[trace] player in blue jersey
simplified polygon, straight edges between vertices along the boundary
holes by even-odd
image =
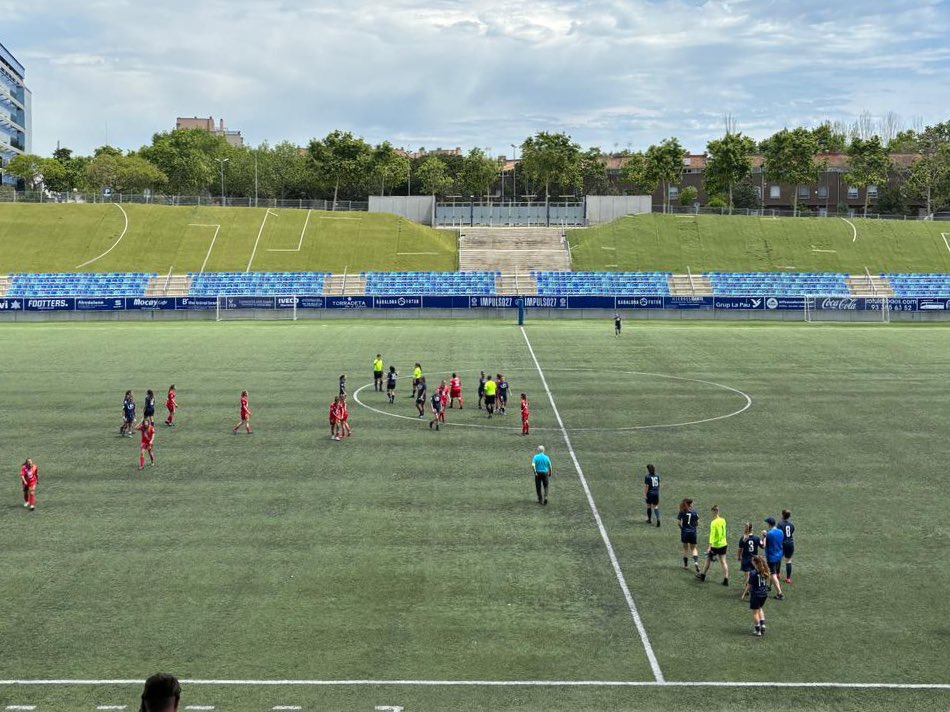
[[[787,510],[782,510],[782,518],[778,525],[784,534],[783,547],[783,554],[785,561],[785,572],[786,574],[785,583],[790,584],[792,573],[792,560],[794,553],[794,539],[795,525],[790,521],[791,512]]]
[[[125,395],[123,403],[123,422],[119,432],[120,436],[125,435],[131,439],[135,421],[136,405],[132,391],[128,390]]]
[[[760,554],[752,558],[752,569],[749,573],[749,579],[747,587],[750,593],[750,608],[753,612],[754,635],[760,637],[765,634],[766,624],[764,606],[768,598],[768,582],[771,574],[764,558]]]
[[[677,519],[681,534],[681,541],[683,548],[683,563],[684,569],[688,569],[688,556],[692,556],[695,570],[698,575],[700,570],[698,562],[697,535],[699,516],[692,506],[694,500],[687,498],[681,502]]]
[[[750,522],[745,524],[744,534],[739,543],[738,552],[737,557],[740,563],[740,570],[746,574],[746,584],[741,597],[743,599],[750,593],[749,581],[749,574],[754,569],[753,562],[753,558],[758,555],[763,546],[761,538],[753,533],[753,524]]]
[[[444,409],[443,392],[441,388],[436,390],[431,397],[431,410],[434,418],[429,423],[429,427],[431,430],[434,424],[436,430],[440,430],[440,422],[442,421]]]
[[[781,601],[784,597],[778,577],[781,570],[781,564],[784,553],[783,548],[784,538],[784,534],[776,525],[776,520],[771,516],[765,519],[770,528],[764,533],[765,539],[766,558],[768,563],[768,567],[771,573],[771,580],[776,588],[777,593],[776,598]]]
[[[655,512],[656,522],[656,526],[660,527],[659,493],[660,491],[660,477],[656,473],[654,465],[648,463],[647,468],[647,474],[644,479],[644,494],[646,506],[647,519],[646,520],[647,524],[652,524],[652,516]]]

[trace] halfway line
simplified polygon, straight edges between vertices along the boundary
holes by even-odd
[[[656,682],[663,684],[665,680],[634,600],[621,569],[616,555],[598,510],[591,491],[573,448],[569,436],[543,372],[524,327],[520,327],[524,339],[550,402],[572,461],[581,483],[602,539],[607,549],[610,560],[649,661]]]

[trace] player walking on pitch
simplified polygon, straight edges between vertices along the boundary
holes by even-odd
[[[145,456],[148,452],[151,466],[155,465],[153,450],[155,434],[155,429],[152,423],[147,419],[143,419],[142,423],[136,429],[141,432],[141,439],[140,462],[139,471],[144,470],[145,466]]]
[[[374,391],[381,392],[383,391],[383,377],[384,365],[381,354],[377,354],[373,362]]]
[[[683,568],[688,570],[688,557],[692,556],[694,566],[696,574],[700,574],[700,568],[698,562],[697,539],[697,532],[699,520],[699,515],[693,508],[693,501],[690,497],[681,501],[677,518],[680,530],[683,549]]]
[[[243,426],[248,434],[254,433],[250,425],[251,413],[249,409],[248,393],[245,389],[241,394],[240,405],[240,421],[233,429],[233,433],[237,434],[241,427]]]
[[[614,316],[614,320],[615,336],[618,337],[621,335],[622,325],[622,318],[620,313],[616,312]]]
[[[644,479],[644,494],[646,506],[647,524],[652,524],[651,517],[655,513],[656,521],[656,526],[660,528],[659,492],[660,494],[660,477],[656,473],[654,465],[648,463],[647,468],[647,474]]]
[[[398,374],[394,366],[390,366],[387,376],[386,390],[388,399],[390,404],[395,403],[395,396]]]
[[[463,409],[464,405],[462,395],[462,389],[461,380],[456,373],[453,373],[449,383],[450,395],[448,408],[454,408],[454,403],[457,399],[459,403],[459,410]]]
[[[785,583],[791,584],[792,568],[792,561],[794,553],[794,537],[795,527],[790,518],[792,513],[787,510],[783,510],[781,519],[778,525],[784,535],[783,546],[783,553],[785,561],[785,572],[786,574]]]
[[[155,396],[152,390],[148,388],[146,394],[143,412],[143,418],[153,425],[154,423],[155,407]]]
[[[24,501],[23,506],[31,511],[35,511],[36,499],[36,489],[38,482],[38,468],[33,462],[31,458],[27,458],[21,468],[20,478],[21,480]]]
[[[538,504],[547,505],[548,499],[549,480],[553,475],[553,467],[549,456],[545,454],[545,447],[542,445],[537,447],[537,454],[533,457],[531,465],[534,475]]]
[[[521,404],[522,426],[522,435],[525,436],[529,435],[530,429],[529,418],[530,420],[530,406],[526,393],[521,393]]]
[[[177,411],[176,388],[173,383],[169,388],[166,403],[166,408],[168,412],[168,416],[164,423],[168,426],[175,426],[174,420],[176,411]]]
[[[697,578],[704,582],[712,562],[718,558],[724,573],[723,586],[728,586],[729,578],[729,572],[726,554],[728,549],[727,528],[727,522],[721,515],[718,505],[714,505],[711,509],[713,517],[710,523],[709,546],[706,554],[706,560],[702,572],[697,574]]]
[[[131,438],[135,420],[135,403],[133,394],[131,390],[126,392],[123,404],[123,422],[118,435],[125,435]]]

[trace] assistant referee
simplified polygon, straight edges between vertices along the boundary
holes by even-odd
[[[546,505],[548,501],[549,480],[553,472],[553,468],[550,458],[546,455],[544,446],[538,446],[537,453],[533,458],[531,463],[534,476],[537,496],[539,504]]]

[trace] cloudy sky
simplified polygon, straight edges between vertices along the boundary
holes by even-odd
[[[301,144],[337,128],[348,129],[374,143],[386,139],[406,148],[480,146],[500,155],[538,130],[566,131],[584,146],[640,149],[673,134],[696,153],[723,131],[723,115],[733,115],[742,131],[759,139],[787,125],[814,125],[826,119],[852,121],[864,110],[877,116],[896,111],[907,124],[950,120],[950,3],[945,0],[867,0],[857,4],[825,0],[616,0],[507,2],[499,0],[312,0],[189,0],[81,0],[0,0],[0,39],[27,67],[28,83],[34,94],[34,151],[49,154],[58,140],[83,154],[106,142],[129,149],[148,143],[153,132],[173,128],[176,115],[224,117],[229,128],[240,129],[251,144],[288,139]]]

